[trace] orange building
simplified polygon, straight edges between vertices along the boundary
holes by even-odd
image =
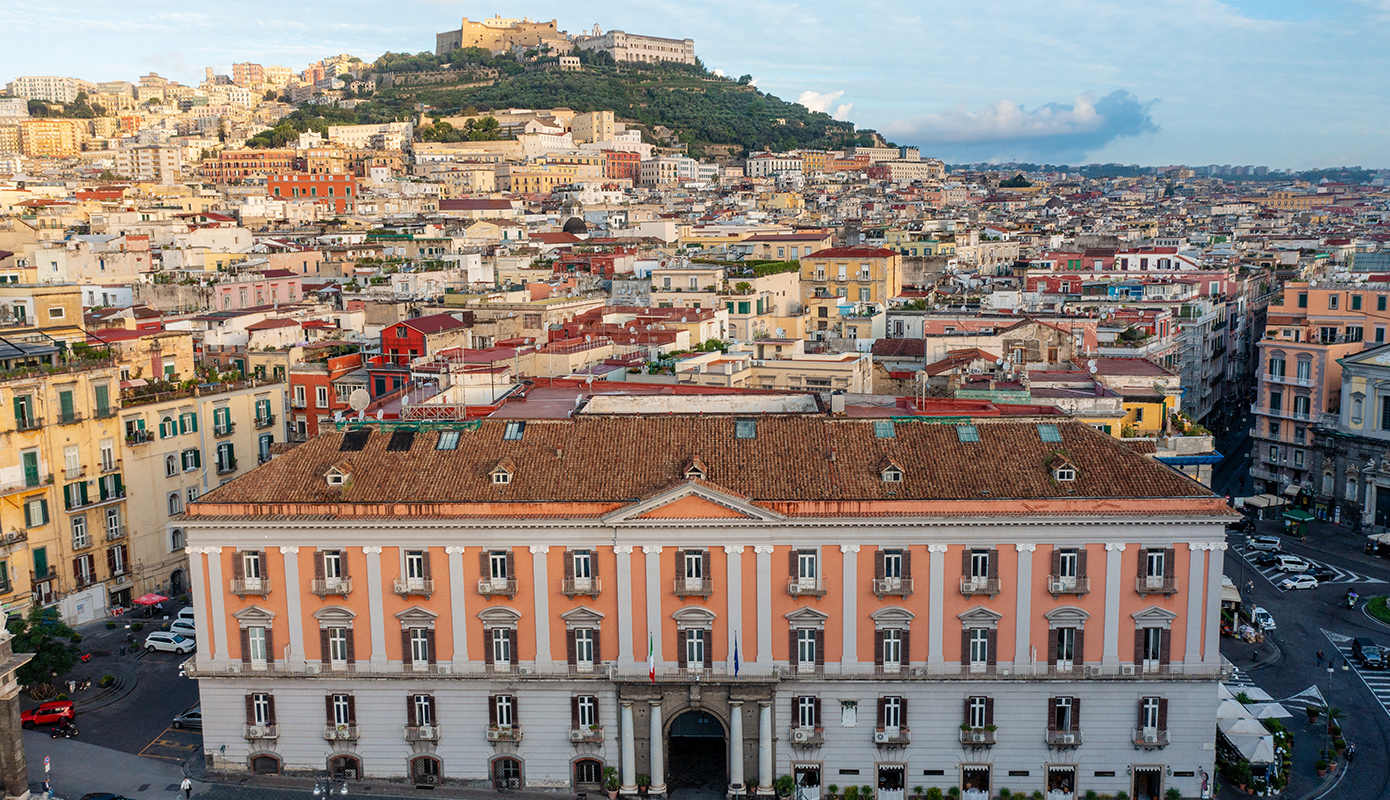
[[[31,157],[57,158],[74,156],[80,152],[86,139],[86,120],[74,119],[39,118],[20,120],[19,150],[23,155]]]
[[[216,160],[203,163],[204,176],[217,183],[229,183],[250,178],[263,178],[272,174],[290,171],[294,166],[296,155],[295,151],[284,149],[273,149],[257,150],[228,150],[218,153]]]
[[[275,199],[294,200],[310,200],[331,207],[335,213],[353,212],[359,194],[357,181],[354,176],[340,172],[335,174],[311,174],[299,172],[291,172],[269,176],[266,193]]]
[[[903,798],[906,782],[968,791],[1027,790],[1199,794],[1199,771],[1213,771],[1220,597],[1227,506],[1204,487],[1079,422],[1027,418],[964,420],[959,425],[790,415],[580,415],[567,418],[486,420],[477,425],[352,428],[323,434],[190,504],[185,521],[200,647],[188,670],[200,681],[206,751],[217,769],[314,771],[410,779],[417,785],[460,783],[599,791],[605,766],[615,767],[624,796],[636,795],[638,773],[650,776],[652,795],[711,779],[722,790],[772,795],[774,776],[789,774],[810,798],[850,767],[885,800]]]

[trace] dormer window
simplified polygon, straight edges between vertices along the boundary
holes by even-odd
[[[1076,472],[1075,468],[1069,465],[1065,465],[1055,468],[1054,474],[1055,479],[1060,482],[1070,482],[1076,480]]]
[[[330,467],[324,476],[328,486],[337,488],[346,485],[350,479],[351,475],[350,470],[344,462]]]
[[[707,468],[703,461],[697,456],[691,459],[684,472],[684,477],[688,480],[704,480],[707,476]]]
[[[894,483],[901,482],[903,475],[902,471],[895,467],[889,467],[881,472],[882,480],[886,483]]]
[[[492,483],[499,485],[509,484],[511,480],[511,473],[508,471],[499,469],[492,473]]]

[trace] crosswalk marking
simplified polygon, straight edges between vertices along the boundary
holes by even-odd
[[[1390,716],[1390,673],[1379,671],[1372,672],[1364,671],[1354,658],[1350,637],[1322,629],[1322,631],[1339,654],[1356,674],[1385,712]]]
[[[1315,568],[1321,567],[1331,570],[1335,577],[1329,580],[1320,580],[1318,585],[1335,584],[1382,584],[1386,581],[1302,556],[1298,556]],[[1279,582],[1295,573],[1282,572],[1272,565],[1266,566],[1256,565],[1251,559],[1254,553],[1243,545],[1235,545],[1231,547],[1246,560],[1249,565],[1279,591],[1287,591],[1279,588]]]

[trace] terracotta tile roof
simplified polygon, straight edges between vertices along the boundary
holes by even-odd
[[[467,323],[461,321],[446,312],[432,315],[403,320],[397,323],[411,328],[422,333],[429,334],[460,328],[468,327]]]
[[[503,506],[526,503],[542,514],[552,511],[543,504],[626,504],[686,482],[684,471],[696,457],[707,467],[703,483],[760,503],[854,503],[860,501],[919,501],[1078,500],[1082,498],[1212,498],[1208,489],[1167,467],[1135,453],[1134,449],[1077,421],[1057,418],[975,419],[979,442],[961,443],[955,424],[897,421],[892,438],[876,438],[874,421],[797,416],[758,415],[754,438],[736,438],[736,417],[672,415],[529,420],[520,440],[504,440],[505,420],[484,420],[476,430],[463,429],[456,450],[436,450],[436,432],[420,431],[406,449],[388,450],[389,431],[353,435],[351,484],[330,488],[322,475],[343,458],[344,431],[328,431],[204,496],[188,513],[219,515],[242,504],[255,504],[266,513],[325,513],[323,508],[353,504],[364,513],[377,504],[394,504],[406,515],[411,503]],[[1047,466],[1061,455],[1078,469],[1075,482],[1054,482]],[[884,483],[879,470],[888,458],[903,469],[902,482]],[[515,468],[509,485],[494,485],[490,473],[501,462]],[[1043,442],[1037,423],[1057,426],[1062,442]]]
[[[816,252],[808,257],[816,259],[837,258],[889,258],[899,255],[895,251],[881,248],[855,247],[839,247],[824,249]]]

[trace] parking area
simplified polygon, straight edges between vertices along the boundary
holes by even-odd
[[[1324,630],[1324,633],[1340,655],[1370,691],[1376,702],[1386,713],[1390,715],[1390,671],[1382,670],[1367,670],[1362,668],[1354,656],[1351,637]]]
[[[139,752],[139,756],[166,760],[181,763],[200,749],[202,742],[202,732],[171,728],[164,730]]]
[[[1271,563],[1260,563],[1261,559],[1267,561],[1273,555],[1265,551],[1248,549],[1242,542],[1231,547],[1237,553],[1257,572],[1279,591],[1286,591],[1279,588],[1280,581],[1295,574],[1281,571]],[[1319,585],[1336,584],[1352,585],[1357,584],[1385,584],[1383,580],[1303,556],[1298,556],[1311,565],[1314,570],[1326,570],[1331,576],[1319,579]]]

